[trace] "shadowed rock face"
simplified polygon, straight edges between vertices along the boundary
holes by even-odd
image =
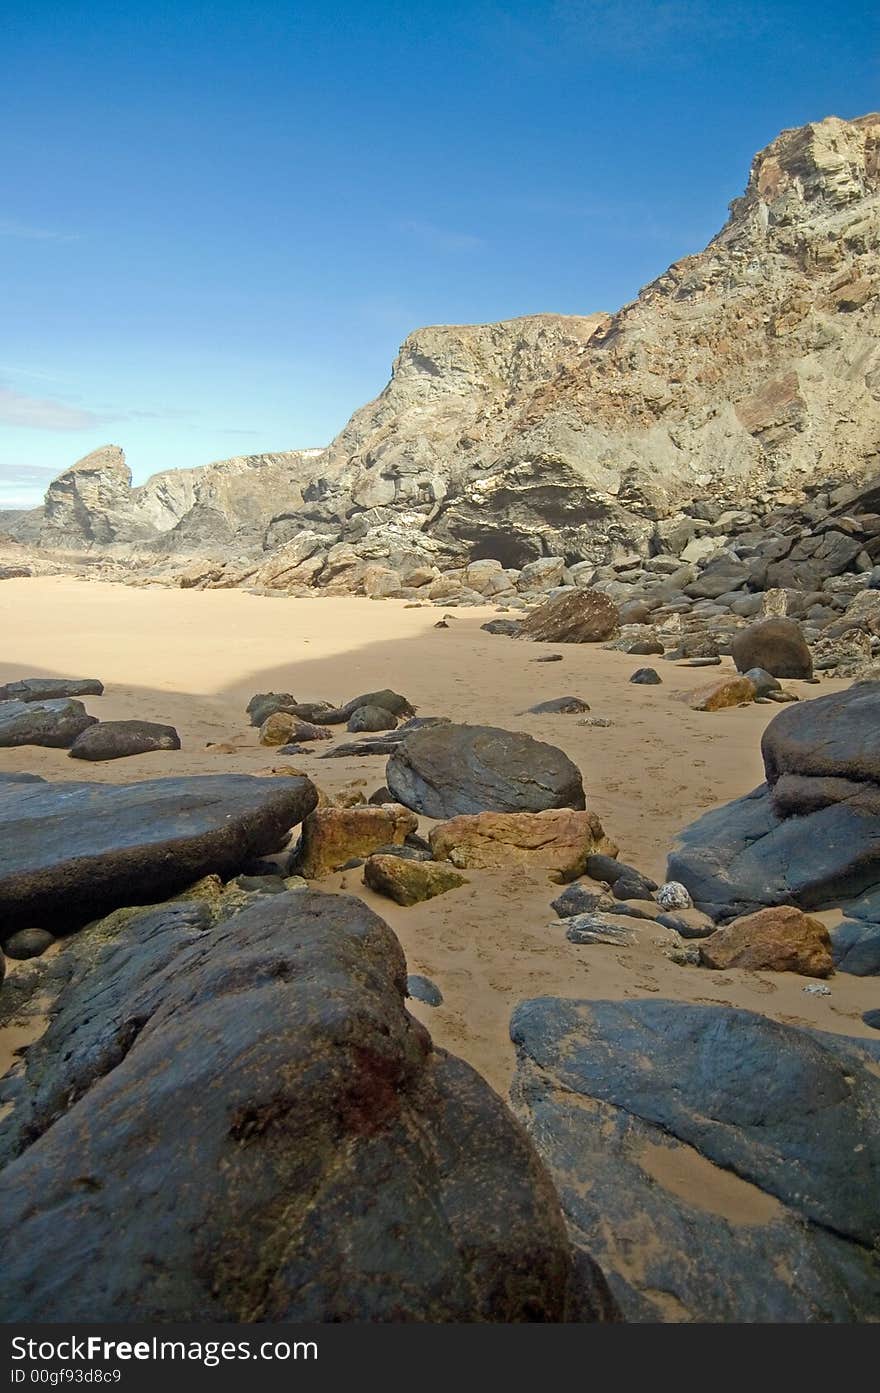
[[[626,1319],[702,1321],[852,1321],[876,1318],[880,1296],[880,1080],[877,1075],[880,1045],[784,1026],[746,1011],[661,1001],[618,1002],[544,999],[524,1003],[515,1011],[510,1031],[518,1052],[513,1104],[532,1134],[558,1186],[573,1240],[588,1249],[600,1264]]]
[[[524,734],[490,727],[447,724],[428,728],[409,736],[390,756],[386,769],[386,784],[399,802],[429,817],[443,818],[486,811],[503,812],[537,812],[551,808],[585,809],[585,797],[580,772],[562,751]]]
[[[708,813],[684,830],[669,860],[669,876],[684,883],[699,906],[726,919],[768,905],[795,904],[803,908],[826,908],[846,902],[879,883],[880,873],[880,682],[866,682],[812,701],[786,707],[766,728],[761,745],[768,782],[739,800]]]
[[[69,930],[119,905],[149,903],[178,892],[208,873],[233,874],[248,860],[279,850],[288,832],[317,805],[317,793],[308,778],[263,779],[240,775],[163,779],[119,786],[76,783],[21,783],[0,780],[0,920],[3,936],[20,927],[37,926]]]
[[[389,928],[357,899],[303,892],[273,896],[204,932],[204,915],[193,905],[164,906],[138,918],[67,984],[48,1032],[31,1050],[11,1123],[17,1156],[0,1171],[3,1252],[0,1303],[7,1319],[194,1321],[528,1321],[584,1319],[608,1302],[599,1276],[576,1277],[556,1194],[533,1148],[500,1100],[468,1065],[432,1048],[428,1033],[405,1012],[406,968],[401,949]]]

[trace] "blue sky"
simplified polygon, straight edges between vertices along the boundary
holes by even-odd
[[[830,114],[853,116],[880,107],[880,16],[876,3],[793,0],[628,0],[368,3],[231,3],[5,0],[0,18],[0,108],[3,120],[0,193],[0,508],[38,500],[49,477],[108,440],[124,446],[137,481],[158,469],[202,463],[225,456],[324,444],[385,383],[396,348],[410,330],[426,323],[487,321],[539,311],[582,313],[618,307],[673,260],[704,245],[725,220],[727,202],[742,190],[752,155],[782,129]]]

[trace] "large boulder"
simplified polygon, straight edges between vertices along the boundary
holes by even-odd
[[[104,761],[152,752],[179,750],[181,746],[179,736],[175,728],[169,725],[137,720],[100,722],[87,728],[75,740],[69,751],[70,757],[92,761]]]
[[[513,1100],[557,1182],[573,1241],[595,1256],[626,1319],[634,1321],[793,1322],[873,1320],[880,1308],[880,1075],[880,1044],[793,1028],[743,1010],[662,1000],[624,1002],[547,999],[524,1002],[515,1010],[510,1030],[518,1055]]]
[[[405,1011],[406,964],[390,929],[357,899],[304,892],[269,896],[206,932],[203,921],[172,905],[136,919],[64,988],[46,1035],[30,1050],[7,1128],[16,1154],[0,1172],[0,1304],[7,1320],[185,1322],[557,1321],[589,1318],[591,1289],[576,1277],[557,1198],[531,1143],[500,1100],[468,1065],[432,1047],[428,1032]],[[595,1309],[604,1297],[601,1279],[594,1276]]]
[[[880,873],[880,683],[871,682],[785,708],[765,729],[761,745],[768,782],[732,803],[708,813],[682,831],[668,863],[669,877],[685,884],[698,906],[727,919],[765,906],[793,904],[805,909],[837,906],[878,885]]]
[[[730,652],[739,672],[748,673],[750,669],[759,668],[777,678],[796,679],[809,679],[813,673],[813,661],[799,624],[788,618],[780,616],[767,618],[756,622],[739,632],[733,640]]]
[[[567,809],[553,809],[535,813],[502,813],[490,812],[456,817],[433,828],[429,835],[432,852],[438,860],[447,860],[461,869],[493,869],[519,865],[552,870],[561,881],[570,881],[583,874],[589,857],[596,852],[616,854],[617,848],[605,835],[600,821],[594,813]]]
[[[383,846],[403,843],[406,836],[416,832],[419,820],[410,810],[398,804],[390,803],[382,806],[327,807],[314,810],[303,821],[300,847],[296,867],[299,874],[308,879],[319,878],[342,866],[350,859],[368,856]]]
[[[386,767],[386,784],[398,801],[424,815],[438,819],[486,811],[503,812],[537,812],[550,808],[585,809],[585,796],[580,772],[562,751],[522,733],[484,726],[445,724],[421,730],[408,737],[392,752]]]
[[[20,927],[74,928],[116,906],[149,903],[178,892],[207,874],[231,875],[249,861],[281,849],[290,830],[317,805],[317,793],[311,782],[303,776],[278,779],[233,775],[164,778],[124,785],[34,782],[25,784],[0,780],[0,922],[4,938]]]
[[[523,620],[519,630],[519,636],[538,641],[565,643],[593,643],[610,638],[619,626],[618,610],[612,600],[602,592],[585,588],[564,592],[536,608]]]
[[[31,677],[0,685],[0,701],[13,699],[25,702],[41,701],[66,697],[99,696],[103,694],[104,688],[103,683],[96,679],[50,678]]]
[[[69,748],[82,732],[97,722],[97,718],[89,715],[80,701],[67,698],[25,701],[14,699],[0,701],[0,749],[28,745],[61,748]]]

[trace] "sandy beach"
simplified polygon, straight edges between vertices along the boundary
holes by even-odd
[[[759,704],[710,714],[693,712],[675,697],[717,673],[603,650],[599,645],[555,647],[488,635],[479,626],[497,612],[493,608],[452,610],[446,629],[435,628],[443,610],[359,598],[269,599],[235,591],[167,590],[47,577],[5,581],[0,589],[1,683],[27,676],[89,676],[105,682],[105,696],[85,699],[86,708],[105,719],[139,718],[173,723],[184,748],[98,764],[70,760],[66,751],[31,747],[0,750],[0,770],[27,770],[51,778],[127,782],[169,775],[228,771],[258,773],[293,765],[331,793],[357,779],[366,795],[384,782],[384,760],[372,758],[321,759],[325,744],[291,760],[261,746],[244,710],[249,697],[259,691],[290,691],[300,700],[342,701],[361,691],[390,686],[408,696],[420,713],[518,729],[559,746],[582,768],[589,805],[626,859],[657,879],[663,876],[666,853],[677,831],[701,813],[753,788],[762,778],[759,737],[779,707]],[[396,930],[411,970],[436,980],[445,997],[442,1007],[411,1006],[439,1044],[466,1058],[503,1094],[508,1088],[514,1055],[507,1036],[511,1009],[523,998],[544,995],[597,998],[660,997],[747,1007],[783,1021],[854,1035],[871,1035],[859,1016],[877,1000],[874,981],[838,973],[831,981],[831,997],[807,996],[801,976],[675,966],[649,938],[638,949],[571,945],[549,907],[558,891],[543,873],[468,871],[465,887],[408,909],[365,890],[359,869],[328,877],[319,888],[359,894]],[[558,695],[579,695],[611,727],[583,727],[576,716],[522,714],[529,705]],[[654,662],[664,679],[661,686],[629,685],[629,675],[644,662]],[[787,683],[805,700],[848,684],[825,679],[817,685]],[[22,1040],[11,1030],[0,1043],[0,1072]],[[550,650],[563,654],[561,662],[542,664],[534,660]]]

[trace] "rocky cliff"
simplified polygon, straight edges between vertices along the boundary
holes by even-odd
[[[220,558],[267,563],[266,584],[361,584],[365,567],[380,562],[402,571],[492,557],[513,568],[545,555],[603,563],[656,550],[669,528],[707,497],[731,505],[797,503],[823,483],[865,479],[880,467],[880,114],[849,121],[832,118],[783,133],[755,158],[745,194],[734,201],[725,226],[704,251],[678,262],[614,315],[539,315],[486,326],[443,326],[416,331],[403,344],[388,385],[375,401],[360,409],[326,450],[238,458],[196,470],[166,472],[133,490],[121,451],[110,446],[82,460],[51,486],[39,528],[43,544],[170,556]],[[31,513],[19,529],[37,526]]]

